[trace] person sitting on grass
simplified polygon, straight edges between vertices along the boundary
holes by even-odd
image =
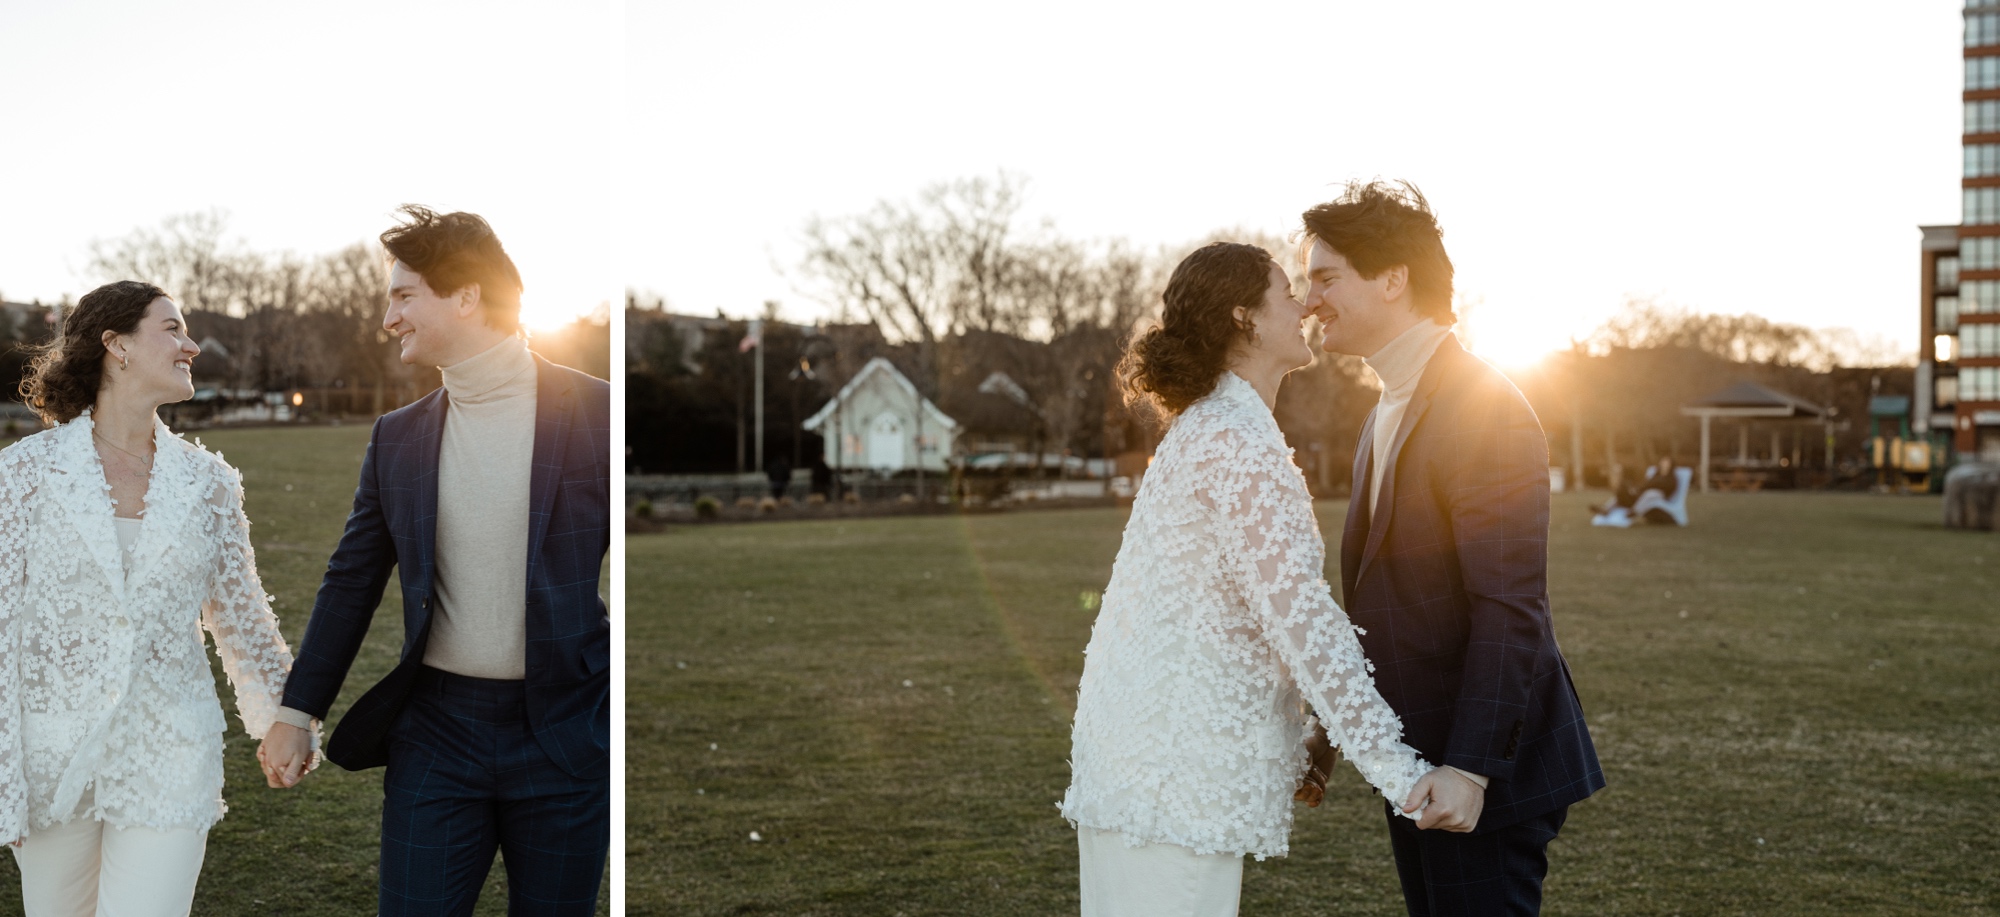
[[[1657,500],[1670,500],[1678,487],[1675,472],[1676,465],[1671,456],[1663,456],[1654,465],[1648,466],[1642,481],[1620,484],[1612,500],[1594,508],[1593,525],[1613,527],[1629,527],[1637,514],[1633,510],[1648,493],[1655,493]]]

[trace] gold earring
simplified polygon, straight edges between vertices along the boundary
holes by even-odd
[[[129,368],[127,364],[128,359],[128,355],[122,354],[120,356],[120,363],[121,371],[124,371]]]

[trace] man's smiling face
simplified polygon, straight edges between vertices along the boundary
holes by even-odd
[[[464,290],[441,295],[431,289],[424,277],[397,260],[392,266],[389,283],[388,306],[383,322],[383,328],[399,338],[400,358],[404,364],[435,366],[446,365],[460,321]]]
[[[1372,355],[1419,320],[1409,302],[1406,268],[1400,265],[1384,269],[1373,278],[1365,278],[1342,254],[1317,239],[1311,241],[1306,260],[1308,288],[1305,304],[1321,321],[1323,332],[1321,348],[1328,352],[1366,357]]]

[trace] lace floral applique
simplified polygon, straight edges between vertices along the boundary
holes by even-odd
[[[106,482],[91,439],[89,414],[0,450],[0,639],[10,664],[0,667],[0,835],[13,837],[82,815],[123,826],[207,829],[227,810],[221,799],[223,717],[203,639],[212,639],[237,697],[239,713],[249,734],[260,738],[273,719],[292,659],[255,571],[238,474],[217,457],[155,425],[156,453],[142,525],[127,571],[122,566]]]
[[[1088,647],[1073,735],[1073,781],[1060,808],[1072,823],[1121,832],[1135,842],[1168,842],[1204,852],[1247,852],[1261,857],[1287,854],[1294,793],[1306,764],[1303,742],[1310,706],[1359,772],[1389,799],[1400,803],[1428,767],[1401,739],[1401,722],[1376,690],[1354,627],[1334,600],[1323,574],[1324,546],[1306,486],[1269,411],[1247,383],[1225,372],[1214,391],[1175,419],[1142,483]]]

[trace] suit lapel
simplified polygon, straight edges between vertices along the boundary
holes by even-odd
[[[536,573],[560,481],[570,430],[574,422],[574,398],[570,396],[572,386],[567,377],[539,355],[535,355],[537,377],[534,438],[530,488],[528,553],[528,582],[531,597]],[[531,628],[536,616],[529,615]]]
[[[94,423],[87,414],[63,425],[67,459],[56,463],[51,468],[70,495],[64,502],[63,511],[69,515],[114,594],[123,602],[126,596],[126,580],[121,560],[107,478],[92,438]]]
[[[1356,583],[1364,575],[1385,540],[1394,512],[1396,492],[1396,473],[1400,457],[1405,445],[1422,419],[1443,376],[1445,367],[1461,350],[1454,335],[1447,334],[1432,353],[1383,459],[1383,469],[1381,489],[1375,501],[1376,509],[1369,521],[1368,536],[1355,572]],[[1372,451],[1372,438],[1362,446]],[[1368,493],[1364,488],[1360,498],[1365,502]],[[1368,483],[1365,479],[1361,486],[1366,487]]]
[[[1348,512],[1346,517],[1340,546],[1343,593],[1343,601],[1350,604],[1357,577],[1363,546],[1369,527],[1370,510],[1366,496],[1372,458],[1373,429],[1379,412],[1379,406],[1368,414],[1361,429],[1353,465],[1353,473]]]
[[[415,488],[418,555],[422,568],[420,572],[426,596],[433,592],[442,435],[448,414],[449,392],[441,387],[434,403],[422,416],[413,445],[417,462]],[[428,604],[419,610],[421,620],[428,621]]]

